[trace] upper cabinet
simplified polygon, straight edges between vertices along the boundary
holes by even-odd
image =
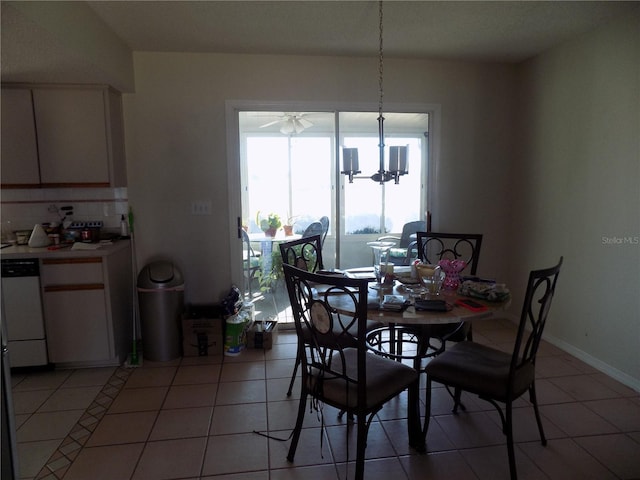
[[[2,87],[2,187],[117,187],[126,186],[126,166],[124,150],[121,95],[105,86],[20,86],[22,87]],[[33,135],[27,134],[29,124]],[[33,157],[34,151],[36,155],[35,168]]]
[[[9,184],[19,187],[35,187],[40,185],[40,179],[34,115],[33,114],[32,94],[30,89],[7,89],[3,88],[1,98],[1,172],[2,186]]]

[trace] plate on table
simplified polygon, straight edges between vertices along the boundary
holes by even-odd
[[[398,280],[401,284],[410,286],[415,285],[419,285],[420,283],[419,279],[411,277],[412,276],[395,276],[396,280]]]

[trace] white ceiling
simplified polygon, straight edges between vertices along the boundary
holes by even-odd
[[[263,53],[317,55],[376,55],[378,46],[378,1],[93,1],[88,3],[113,31],[135,51]],[[612,18],[623,13],[633,2],[589,1],[388,1],[383,4],[385,55],[408,57],[441,57],[469,60],[516,62],[524,60]]]
[[[122,52],[136,51],[375,56],[378,50],[378,1],[274,1],[138,1],[42,2],[2,1],[2,82],[109,83],[124,91],[131,90],[133,74],[128,77],[120,73],[131,68]],[[387,0],[384,4],[384,58],[397,57],[447,59],[470,61],[520,62],[638,7],[640,2],[591,1],[402,1]]]

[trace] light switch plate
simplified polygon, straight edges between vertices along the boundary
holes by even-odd
[[[194,200],[191,204],[191,215],[212,215],[212,200]]]

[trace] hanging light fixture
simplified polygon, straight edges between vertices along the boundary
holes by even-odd
[[[378,57],[379,83],[378,133],[379,137],[379,168],[377,172],[370,177],[354,177],[361,172],[359,169],[358,148],[343,148],[343,169],[341,173],[348,176],[349,183],[353,183],[353,178],[368,178],[381,184],[393,179],[395,184],[399,184],[399,177],[408,173],[408,146],[391,146],[389,149],[389,160],[388,169],[385,169],[385,154],[384,133],[383,98],[384,94],[383,85],[383,9],[382,0],[379,0],[379,53]]]

